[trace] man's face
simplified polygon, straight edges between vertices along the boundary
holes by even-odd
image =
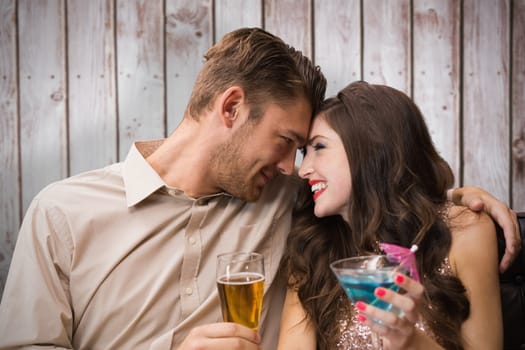
[[[265,185],[280,173],[289,175],[293,173],[297,148],[305,144],[311,117],[311,109],[306,99],[300,98],[294,103],[288,104],[284,107],[274,103],[269,104],[261,117],[255,122],[247,121],[233,133],[231,139],[223,143],[212,155],[211,169],[216,178],[217,185],[224,191],[236,197],[249,201],[254,201],[258,199]]]

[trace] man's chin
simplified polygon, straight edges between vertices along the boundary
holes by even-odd
[[[261,187],[253,188],[252,187],[251,191],[244,192],[243,195],[239,197],[241,198],[247,202],[253,202],[257,201],[260,197],[263,189],[262,185]]]
[[[243,191],[239,191],[239,189],[233,190],[232,191],[224,190],[232,196],[247,202],[254,202],[258,200],[262,194],[263,186],[260,187],[252,188],[248,191],[248,190]]]
[[[245,195],[243,199],[247,202],[253,202],[257,201],[260,197],[261,195],[261,191],[256,192],[258,193],[253,193]]]

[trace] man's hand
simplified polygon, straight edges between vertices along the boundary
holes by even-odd
[[[483,210],[489,214],[501,227],[504,233],[506,245],[505,253],[500,263],[500,271],[503,272],[508,268],[519,253],[521,248],[521,240],[516,213],[512,210],[504,203],[500,201],[489,193],[477,187],[461,187],[463,188],[454,189],[452,193],[452,201],[457,205],[466,206],[474,211],[479,211]]]
[[[202,325],[192,329],[181,345],[176,350],[205,350],[221,349],[244,350],[260,350],[260,337],[257,332],[241,325],[225,322]]]

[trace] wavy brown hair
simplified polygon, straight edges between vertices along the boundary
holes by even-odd
[[[290,287],[296,289],[308,318],[316,330],[318,349],[334,349],[338,336],[338,314],[348,300],[329,267],[329,263],[338,259],[378,252],[377,242],[386,242],[409,247],[415,243],[419,246],[416,256],[419,273],[426,292],[422,316],[443,347],[450,349],[462,349],[461,325],[469,315],[470,307],[463,284],[457,277],[440,273],[439,269],[448,255],[451,244],[451,233],[446,221],[446,190],[454,184],[453,174],[449,166],[436,151],[420,110],[404,93],[386,86],[355,82],[342,89],[337,96],[326,101],[317,118],[323,118],[339,135],[344,145],[351,171],[352,192],[349,201],[349,223],[345,222],[340,215],[318,218],[313,215],[313,202],[307,184],[294,214],[294,225],[288,238],[286,251],[281,265],[289,277]]]

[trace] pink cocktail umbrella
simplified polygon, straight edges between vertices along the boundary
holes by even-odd
[[[400,264],[408,269],[411,278],[419,282],[419,276],[416,263],[415,253],[418,249],[417,245],[413,245],[410,249],[405,247],[393,244],[384,243],[380,243],[379,245],[389,259]]]

